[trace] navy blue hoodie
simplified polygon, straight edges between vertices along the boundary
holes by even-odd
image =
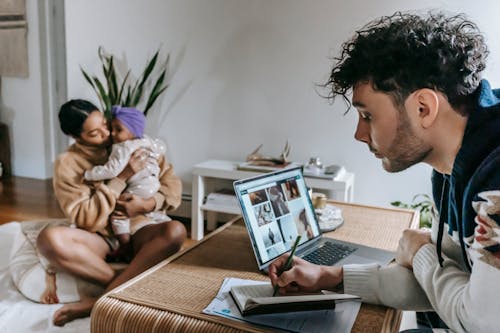
[[[467,257],[466,250],[474,240],[474,229],[478,226],[475,220],[476,214],[473,208],[473,202],[484,201],[486,196],[480,194],[494,190],[500,190],[500,89],[492,90],[488,81],[482,80],[478,89],[476,107],[469,116],[463,138],[461,147],[455,159],[451,175],[443,175],[434,170],[432,177],[433,196],[440,216],[440,233],[438,233],[438,255],[441,259],[440,248],[443,224],[447,223],[449,227],[449,234],[460,241],[463,256],[466,263],[470,266],[470,261]],[[500,247],[497,241],[495,245],[485,245],[483,249],[491,252],[498,257],[500,253]],[[491,216],[498,225],[500,225],[500,219],[498,214]]]

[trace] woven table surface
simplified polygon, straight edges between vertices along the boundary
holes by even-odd
[[[105,295],[96,303],[91,316],[91,332],[238,332],[273,332],[271,329],[214,316],[206,315],[201,312],[215,297],[225,277],[234,277],[246,279],[268,280],[267,276],[258,271],[248,234],[241,219],[234,219],[210,234],[192,248],[171,257],[129,282]],[[343,227],[326,235],[335,238],[391,250],[395,250],[402,230],[415,224],[415,213],[403,210],[396,210],[337,203],[333,203],[342,208],[345,222]],[[386,307],[363,304],[352,332],[388,332],[399,330],[400,312]],[[377,238],[373,235],[384,235]]]

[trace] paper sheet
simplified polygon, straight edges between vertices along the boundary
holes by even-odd
[[[272,314],[245,316],[242,316],[229,293],[230,288],[234,285],[251,284],[258,283],[253,280],[244,280],[236,278],[225,278],[219,291],[214,300],[202,311],[207,314],[215,315],[235,320],[243,321],[267,326],[292,332],[315,332],[320,333],[325,332],[350,332],[357,316],[361,305],[361,301],[348,301],[337,303],[335,310],[323,310]]]

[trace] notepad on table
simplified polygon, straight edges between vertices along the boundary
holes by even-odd
[[[242,315],[273,313],[330,309],[335,309],[335,302],[350,300],[358,300],[361,298],[355,295],[331,293],[325,294],[321,293],[311,294],[304,294],[288,296],[279,296],[273,297],[273,288],[271,284],[239,285],[231,287],[230,293]]]

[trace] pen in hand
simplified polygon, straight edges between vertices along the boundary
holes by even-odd
[[[298,235],[291,249],[291,252],[284,266],[277,272],[278,277],[284,272],[288,270],[292,267],[293,257],[296,249],[298,245],[301,238],[301,237],[302,236]],[[274,287],[273,295],[271,296],[276,296],[279,290],[279,286],[277,283]]]

